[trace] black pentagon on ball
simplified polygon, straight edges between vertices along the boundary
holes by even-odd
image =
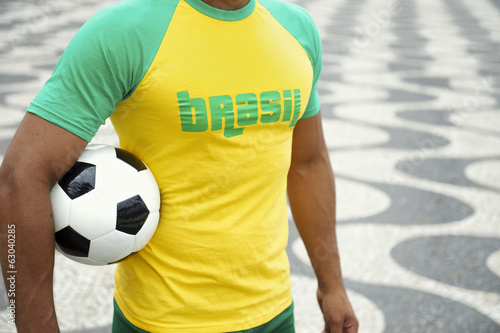
[[[96,176],[96,167],[95,165],[83,162],[76,162],[72,168],[58,181],[58,183],[62,190],[67,194],[69,198],[74,199],[79,197],[91,191],[95,188]]]
[[[140,195],[135,195],[137,196],[132,197],[117,204],[117,214],[116,229],[123,232],[128,234],[135,235],[139,232],[146,221],[148,217],[150,212]]]
[[[87,257],[89,252],[90,244],[90,240],[79,234],[79,233],[69,226],[68,226],[55,233],[55,239],[61,250],[65,253],[73,256],[80,257]]]
[[[119,148],[115,148],[116,153],[116,157],[121,160],[128,164],[134,168],[138,171],[146,170],[147,168],[145,164],[141,160],[131,153],[123,149]]]

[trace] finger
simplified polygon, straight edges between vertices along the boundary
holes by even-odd
[[[331,319],[326,322],[326,324],[325,329],[327,333],[342,333],[343,331],[343,320],[338,319]]]
[[[357,333],[357,327],[352,326],[350,327],[344,327],[343,331],[341,332],[346,333]]]
[[[344,322],[343,328],[343,332],[348,333],[356,333],[358,332],[359,324],[356,318],[352,319],[354,320],[348,319]]]

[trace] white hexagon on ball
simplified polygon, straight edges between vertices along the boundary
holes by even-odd
[[[152,173],[148,170],[139,172],[136,177],[133,177],[130,182],[131,187],[137,188],[139,193],[146,204],[148,208],[151,212],[158,212],[160,208],[160,204],[161,200],[159,191],[156,192],[149,190],[157,185],[155,178]]]
[[[73,200],[71,207],[69,218],[69,224],[72,228],[83,236],[90,240],[98,238],[105,234],[109,233],[115,229],[116,213],[115,207],[116,203],[97,189],[88,194]]]
[[[135,236],[131,235],[115,230],[97,239],[92,240],[90,246],[89,257],[103,264],[113,263],[114,262],[122,259],[132,253],[134,244]]]

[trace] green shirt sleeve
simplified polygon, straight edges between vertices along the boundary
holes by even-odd
[[[309,118],[314,116],[319,112],[320,104],[319,95],[317,91],[317,87],[322,68],[322,51],[321,40],[315,24],[311,16],[304,8],[297,5],[275,0],[258,0],[271,14],[302,46],[308,55],[313,68],[313,84],[309,100],[304,114],[301,119]]]
[[[146,73],[156,54],[174,11],[178,1],[130,0],[126,0],[102,10],[85,23],[72,39],[58,63],[52,75],[37,95],[28,108],[28,112],[34,113],[88,141],[92,139],[99,128],[114,111],[117,104],[131,95]],[[162,19],[156,19],[162,14]]]

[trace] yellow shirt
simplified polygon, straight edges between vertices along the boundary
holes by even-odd
[[[134,55],[150,53],[130,50],[130,55],[116,55],[112,52],[125,52],[117,48],[106,53],[107,71],[114,73],[121,96],[106,99],[115,101],[116,110],[107,114],[94,106],[95,117],[103,121],[109,114],[120,139],[121,147],[134,153],[148,165],[160,186],[162,200],[159,226],[152,239],[144,249],[119,264],[116,271],[115,299],[126,318],[136,326],[151,332],[224,332],[248,329],[269,321],[291,304],[289,265],[285,250],[288,237],[288,225],[286,201],[286,180],[290,163],[293,128],[299,119],[315,115],[320,108],[315,86],[321,65],[320,46],[316,30],[309,16],[300,7],[272,0],[260,1],[251,0],[248,5],[238,11],[222,11],[209,6],[200,0],[148,1],[128,0],[106,10],[88,23],[88,30],[103,31],[101,22],[114,21],[113,34],[120,30],[120,24],[137,26],[143,20],[157,20],[163,34],[154,48],[153,56],[145,57],[141,66],[133,65]],[[79,126],[72,122],[62,123],[63,115],[45,110],[42,98],[37,96],[30,109],[70,130]],[[94,129],[90,126],[72,131],[85,138]],[[136,74],[120,74],[127,66],[138,69]],[[96,81],[102,82],[113,81],[109,75]],[[134,16],[133,23],[127,21],[125,14]],[[142,34],[134,30],[131,39]],[[127,50],[135,48],[122,42]]]

